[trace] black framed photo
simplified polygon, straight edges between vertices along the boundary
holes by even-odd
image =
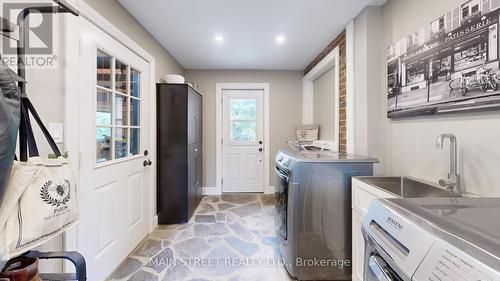
[[[387,76],[388,118],[397,118],[448,113],[500,109],[500,91],[499,32],[500,0],[471,0],[463,2],[422,28],[391,45],[388,49]]]

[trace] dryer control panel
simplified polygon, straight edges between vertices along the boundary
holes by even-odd
[[[440,239],[437,239],[419,267],[412,279],[416,281],[443,281],[447,280],[451,281],[455,280],[472,281],[491,281],[500,280],[500,273],[497,272],[469,256],[459,249]]]

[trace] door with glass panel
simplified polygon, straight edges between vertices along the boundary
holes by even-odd
[[[264,192],[264,142],[264,133],[263,90],[226,90],[222,91],[223,99],[223,192]]]
[[[81,219],[77,234],[78,250],[83,253],[87,261],[89,280],[104,280],[148,233],[148,225],[147,208],[151,208],[147,187],[153,183],[151,179],[152,171],[150,159],[146,152],[149,145],[149,64],[129,49],[86,20],[82,20],[81,33],[79,87],[80,107],[80,186],[79,184]]]

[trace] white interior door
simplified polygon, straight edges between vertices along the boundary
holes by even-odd
[[[223,98],[223,112],[222,116],[223,124],[223,192],[264,192],[264,186],[264,123],[263,98],[264,94],[264,90],[223,90],[222,94]]]
[[[77,248],[86,258],[88,269],[89,280],[104,280],[148,233],[149,219],[146,215],[148,206],[149,186],[153,183],[151,169],[148,165],[149,156],[144,156],[149,144],[149,64],[125,46],[85,19],[81,19],[79,104],[80,110],[80,200],[81,220],[77,233]]]

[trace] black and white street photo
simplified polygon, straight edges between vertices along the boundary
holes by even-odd
[[[490,1],[470,0],[463,3],[433,21],[426,26],[400,40],[389,47],[388,52],[387,72],[388,86],[388,117],[393,118],[477,110],[486,110],[500,107],[500,90],[498,86],[500,75],[499,52],[499,29],[500,1]]]

